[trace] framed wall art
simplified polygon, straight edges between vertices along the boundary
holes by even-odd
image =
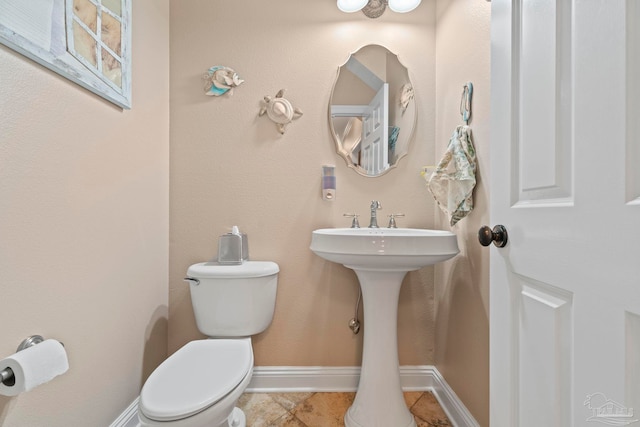
[[[0,0],[0,43],[20,53],[96,94],[125,109],[131,109],[131,0]]]

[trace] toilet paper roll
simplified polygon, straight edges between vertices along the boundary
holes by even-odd
[[[53,339],[49,339],[18,352],[0,361],[0,370],[10,368],[14,374],[15,383],[11,386],[0,382],[0,394],[7,396],[15,396],[20,393],[28,391],[66,372],[69,368],[67,356],[64,346],[59,342]]]

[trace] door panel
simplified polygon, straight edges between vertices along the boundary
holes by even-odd
[[[514,45],[513,66],[514,77],[512,91],[516,97],[512,119],[516,121],[513,127],[515,134],[513,140],[514,150],[518,155],[513,165],[518,169],[513,173],[518,179],[517,198],[513,204],[566,203],[571,200],[572,179],[571,90],[571,3],[567,1],[543,0],[530,1],[519,0],[514,3],[513,29]]]
[[[511,280],[516,283],[520,282],[521,296],[518,309],[519,317],[513,324],[519,324],[518,337],[520,399],[518,411],[521,426],[534,427],[559,425],[568,426],[570,418],[569,406],[571,383],[571,334],[573,330],[572,319],[572,294],[558,288],[527,278],[517,277]],[[540,375],[540,371],[546,371],[549,375]]]
[[[634,204],[640,204],[640,157],[640,123],[640,119],[636,116],[640,115],[640,82],[638,78],[640,74],[640,3],[636,0],[627,0],[626,5],[627,9],[626,24],[627,33],[626,37],[627,49],[626,55],[627,59],[627,72],[626,76],[627,90],[627,105],[626,166],[626,202]]]
[[[625,358],[625,365],[626,377],[625,394],[633,408],[640,408],[640,363],[638,362],[640,359],[640,314],[628,312],[625,312],[625,324],[626,328],[625,339],[626,340],[625,347],[626,351]]]

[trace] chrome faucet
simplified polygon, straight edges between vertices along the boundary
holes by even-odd
[[[374,200],[371,203],[371,216],[370,221],[369,228],[379,228],[377,222],[377,213],[376,211],[382,208],[381,202]]]

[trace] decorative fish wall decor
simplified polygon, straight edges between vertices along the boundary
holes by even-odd
[[[225,66],[213,66],[203,76],[205,83],[204,89],[206,95],[213,96],[220,96],[226,94],[229,96],[233,95],[233,89],[244,82],[234,70]]]

